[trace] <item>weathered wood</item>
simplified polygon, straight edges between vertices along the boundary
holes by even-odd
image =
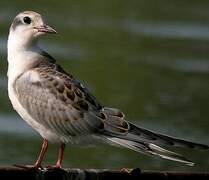
[[[51,169],[47,170],[45,169],[43,170],[27,169],[12,167],[1,167],[0,170],[0,179],[7,179],[7,180],[11,179],[16,180],[14,179],[27,180],[81,180],[107,180],[111,179],[126,180],[134,180],[145,179],[147,180],[148,178],[155,179],[163,180],[168,179],[178,179],[176,180],[185,179],[189,179],[191,180],[192,178],[197,179],[209,179],[209,173],[195,173],[173,172],[167,172],[159,171],[161,172],[145,171],[140,171],[140,169],[133,169],[132,171],[128,172],[117,170],[107,170],[89,169],[85,170],[79,169]]]

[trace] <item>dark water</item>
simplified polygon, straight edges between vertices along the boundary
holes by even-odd
[[[116,107],[122,109],[129,120],[147,128],[167,134],[202,143],[209,144],[208,136],[209,132],[209,34],[209,1],[182,0],[178,1],[173,0],[167,1],[154,0],[108,1],[64,1],[8,1],[0,0],[0,131],[0,165],[23,164],[32,164],[37,156],[41,142],[40,136],[22,121],[12,109],[7,96],[7,86],[6,71],[7,67],[6,56],[6,41],[9,27],[12,20],[17,13],[24,10],[34,10],[44,15],[48,23],[58,31],[58,35],[45,37],[41,42],[42,46],[50,52],[64,67],[92,90],[95,95],[104,105]],[[208,171],[209,152],[195,150],[175,149],[198,164],[194,167],[189,167],[173,162],[145,156],[128,150],[107,146],[103,146],[92,148],[80,148],[67,145],[64,167],[106,168],[139,167],[143,169],[163,170]],[[54,163],[56,158],[57,145],[51,145],[44,164]]]

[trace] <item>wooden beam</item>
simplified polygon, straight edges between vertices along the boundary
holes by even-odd
[[[114,170],[109,170],[87,169],[50,169],[36,170],[32,168],[28,169],[19,168],[15,167],[0,167],[0,179],[5,179],[9,180],[10,179],[14,180],[18,179],[23,180],[79,180],[109,180],[113,179],[118,180],[139,180],[156,179],[160,180],[163,179],[163,180],[170,179],[174,179],[178,180],[183,179],[209,179],[209,172],[205,173],[189,173],[179,172],[149,171],[141,171],[139,168],[131,170],[130,172],[126,171]]]

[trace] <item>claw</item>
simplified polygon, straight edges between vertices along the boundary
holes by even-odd
[[[129,173],[134,169],[127,168],[123,168],[119,170],[121,171],[119,172],[125,173]]]
[[[47,166],[47,170],[61,169],[62,169],[61,165],[57,165],[57,164],[53,166],[49,165]]]

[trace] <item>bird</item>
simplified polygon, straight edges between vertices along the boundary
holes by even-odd
[[[151,131],[126,120],[124,113],[120,109],[103,106],[90,91],[90,90],[71,74],[64,70],[51,55],[41,48],[38,44],[38,40],[42,37],[48,34],[57,34],[56,30],[49,26],[44,19],[41,14],[33,11],[25,11],[18,14],[14,19],[10,27],[7,44],[8,75],[8,95],[13,107],[22,118],[25,121],[40,134],[43,139],[43,143],[40,152],[36,161],[32,166],[37,169],[42,168],[42,162],[47,151],[49,142],[59,144],[59,150],[57,160],[53,168],[62,168],[62,163],[64,155],[64,150],[67,143],[71,145],[80,144],[84,145],[93,144],[99,142],[126,148],[130,149],[137,152],[152,156],[158,157],[183,163],[191,166],[195,164],[182,155],[167,149],[166,147],[178,147],[194,149],[203,149],[208,150],[209,146],[202,144],[180,139]]]

